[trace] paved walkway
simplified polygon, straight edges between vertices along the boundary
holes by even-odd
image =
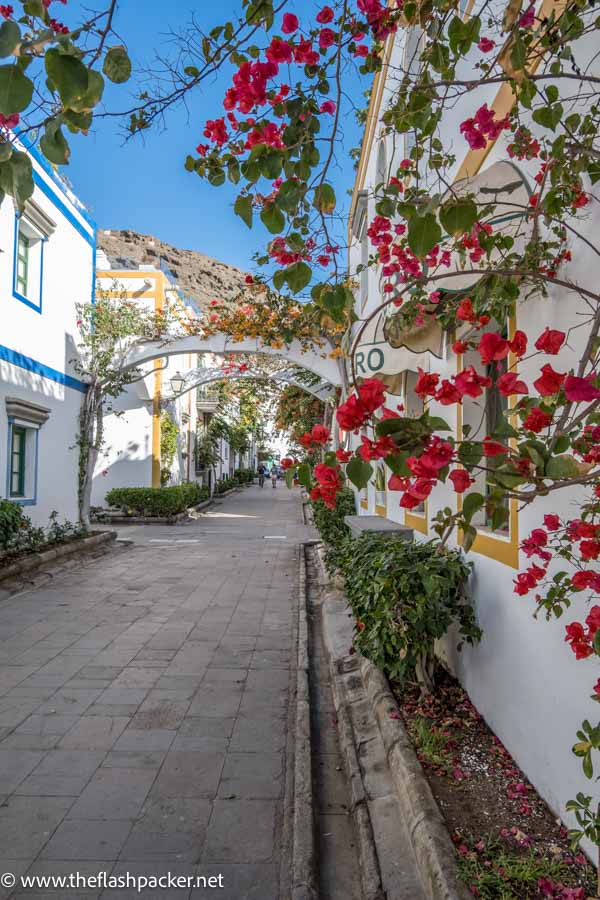
[[[193,523],[172,527],[129,527],[120,532],[134,543],[116,554],[58,573],[50,585],[21,593],[0,604],[0,874],[112,874],[221,876],[225,888],[149,890],[141,896],[233,900],[289,900],[279,893],[283,827],[288,698],[297,589],[297,544],[309,534],[301,522],[300,496],[280,483],[277,489],[253,487],[224,499]],[[18,884],[14,892],[0,888],[0,897],[120,898],[140,896],[135,890],[23,890]]]

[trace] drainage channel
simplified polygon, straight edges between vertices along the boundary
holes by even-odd
[[[306,548],[306,582],[309,635],[312,767],[317,837],[319,900],[363,900],[359,863],[359,852],[351,809],[351,795],[338,745],[336,717],[327,663],[322,642],[318,579],[314,558],[314,548]]]

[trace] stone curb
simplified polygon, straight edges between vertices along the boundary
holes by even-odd
[[[98,518],[94,517],[93,521],[98,524],[131,525],[174,525],[183,520],[189,517],[190,510],[195,512],[203,510],[212,505],[214,499],[212,498],[201,502],[198,506],[191,507],[184,511],[169,517],[131,516],[114,516],[110,515],[105,518]],[[217,495],[213,495],[222,497],[235,492],[235,490],[230,490],[227,494]]]
[[[61,545],[42,552],[32,554],[5,567],[0,570],[0,583],[20,574],[36,570],[45,564],[59,558],[72,555],[78,552],[89,550],[101,545],[115,541],[118,533],[111,531],[107,531],[93,534],[87,537]]]
[[[424,886],[432,900],[467,900],[473,896],[459,879],[454,848],[444,819],[432,792],[400,715],[400,711],[385,676],[370,661],[361,658],[361,672],[373,713],[378,723],[398,797],[409,833]]]
[[[328,660],[334,705],[336,712],[338,738],[345,770],[351,793],[351,809],[358,843],[362,889],[363,900],[385,900],[378,857],[361,769],[356,750],[356,741],[350,716],[344,683],[340,673],[339,664],[333,652],[333,643],[329,634],[328,619],[323,601],[321,608],[323,627],[324,645]],[[319,580],[322,585],[328,585],[321,577],[326,570],[322,569]],[[316,548],[322,566],[321,545]]]
[[[446,824],[418,759],[386,677],[368,660],[357,654],[361,673],[373,717],[379,728],[402,816],[408,831],[424,890],[431,900],[472,900],[472,894],[459,879],[454,848]],[[324,566],[323,550],[319,547],[319,555],[322,583],[331,593],[331,582]]]
[[[305,544],[300,544],[298,622],[297,679],[293,806],[292,874],[291,900],[318,900],[313,799],[311,752],[311,737],[307,608]]]

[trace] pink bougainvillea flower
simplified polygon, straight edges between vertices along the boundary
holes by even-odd
[[[478,48],[482,51],[480,52],[487,53],[492,51],[496,45],[494,41],[488,38],[482,37],[478,43]]]
[[[331,29],[327,28],[323,28],[320,32],[319,37],[319,46],[321,50],[326,49],[330,47],[336,42],[337,36],[335,32]]]
[[[544,517],[544,524],[547,529],[551,531],[555,531],[559,529],[561,525],[560,518],[557,514],[546,514]]]
[[[498,442],[493,440],[490,436],[487,436],[482,443],[484,456],[489,457],[493,457],[509,453],[508,452],[508,448]]]
[[[332,100],[327,100],[322,103],[320,108],[320,112],[323,113],[334,114],[336,110],[336,103]]]

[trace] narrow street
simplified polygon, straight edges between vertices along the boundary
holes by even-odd
[[[197,520],[176,526],[135,526],[120,529],[120,537],[131,543],[102,558],[57,573],[42,586],[23,591],[0,603],[0,870],[15,874],[123,873],[223,875],[224,889],[150,890],[151,897],[218,897],[228,900],[288,900],[279,888],[280,872],[288,865],[289,825],[284,814],[290,685],[294,669],[295,608],[297,603],[299,543],[313,535],[303,524],[300,497],[280,482],[277,489],[252,487],[218,502]],[[22,890],[18,885],[13,893],[5,889],[0,897],[135,897],[137,890]]]

